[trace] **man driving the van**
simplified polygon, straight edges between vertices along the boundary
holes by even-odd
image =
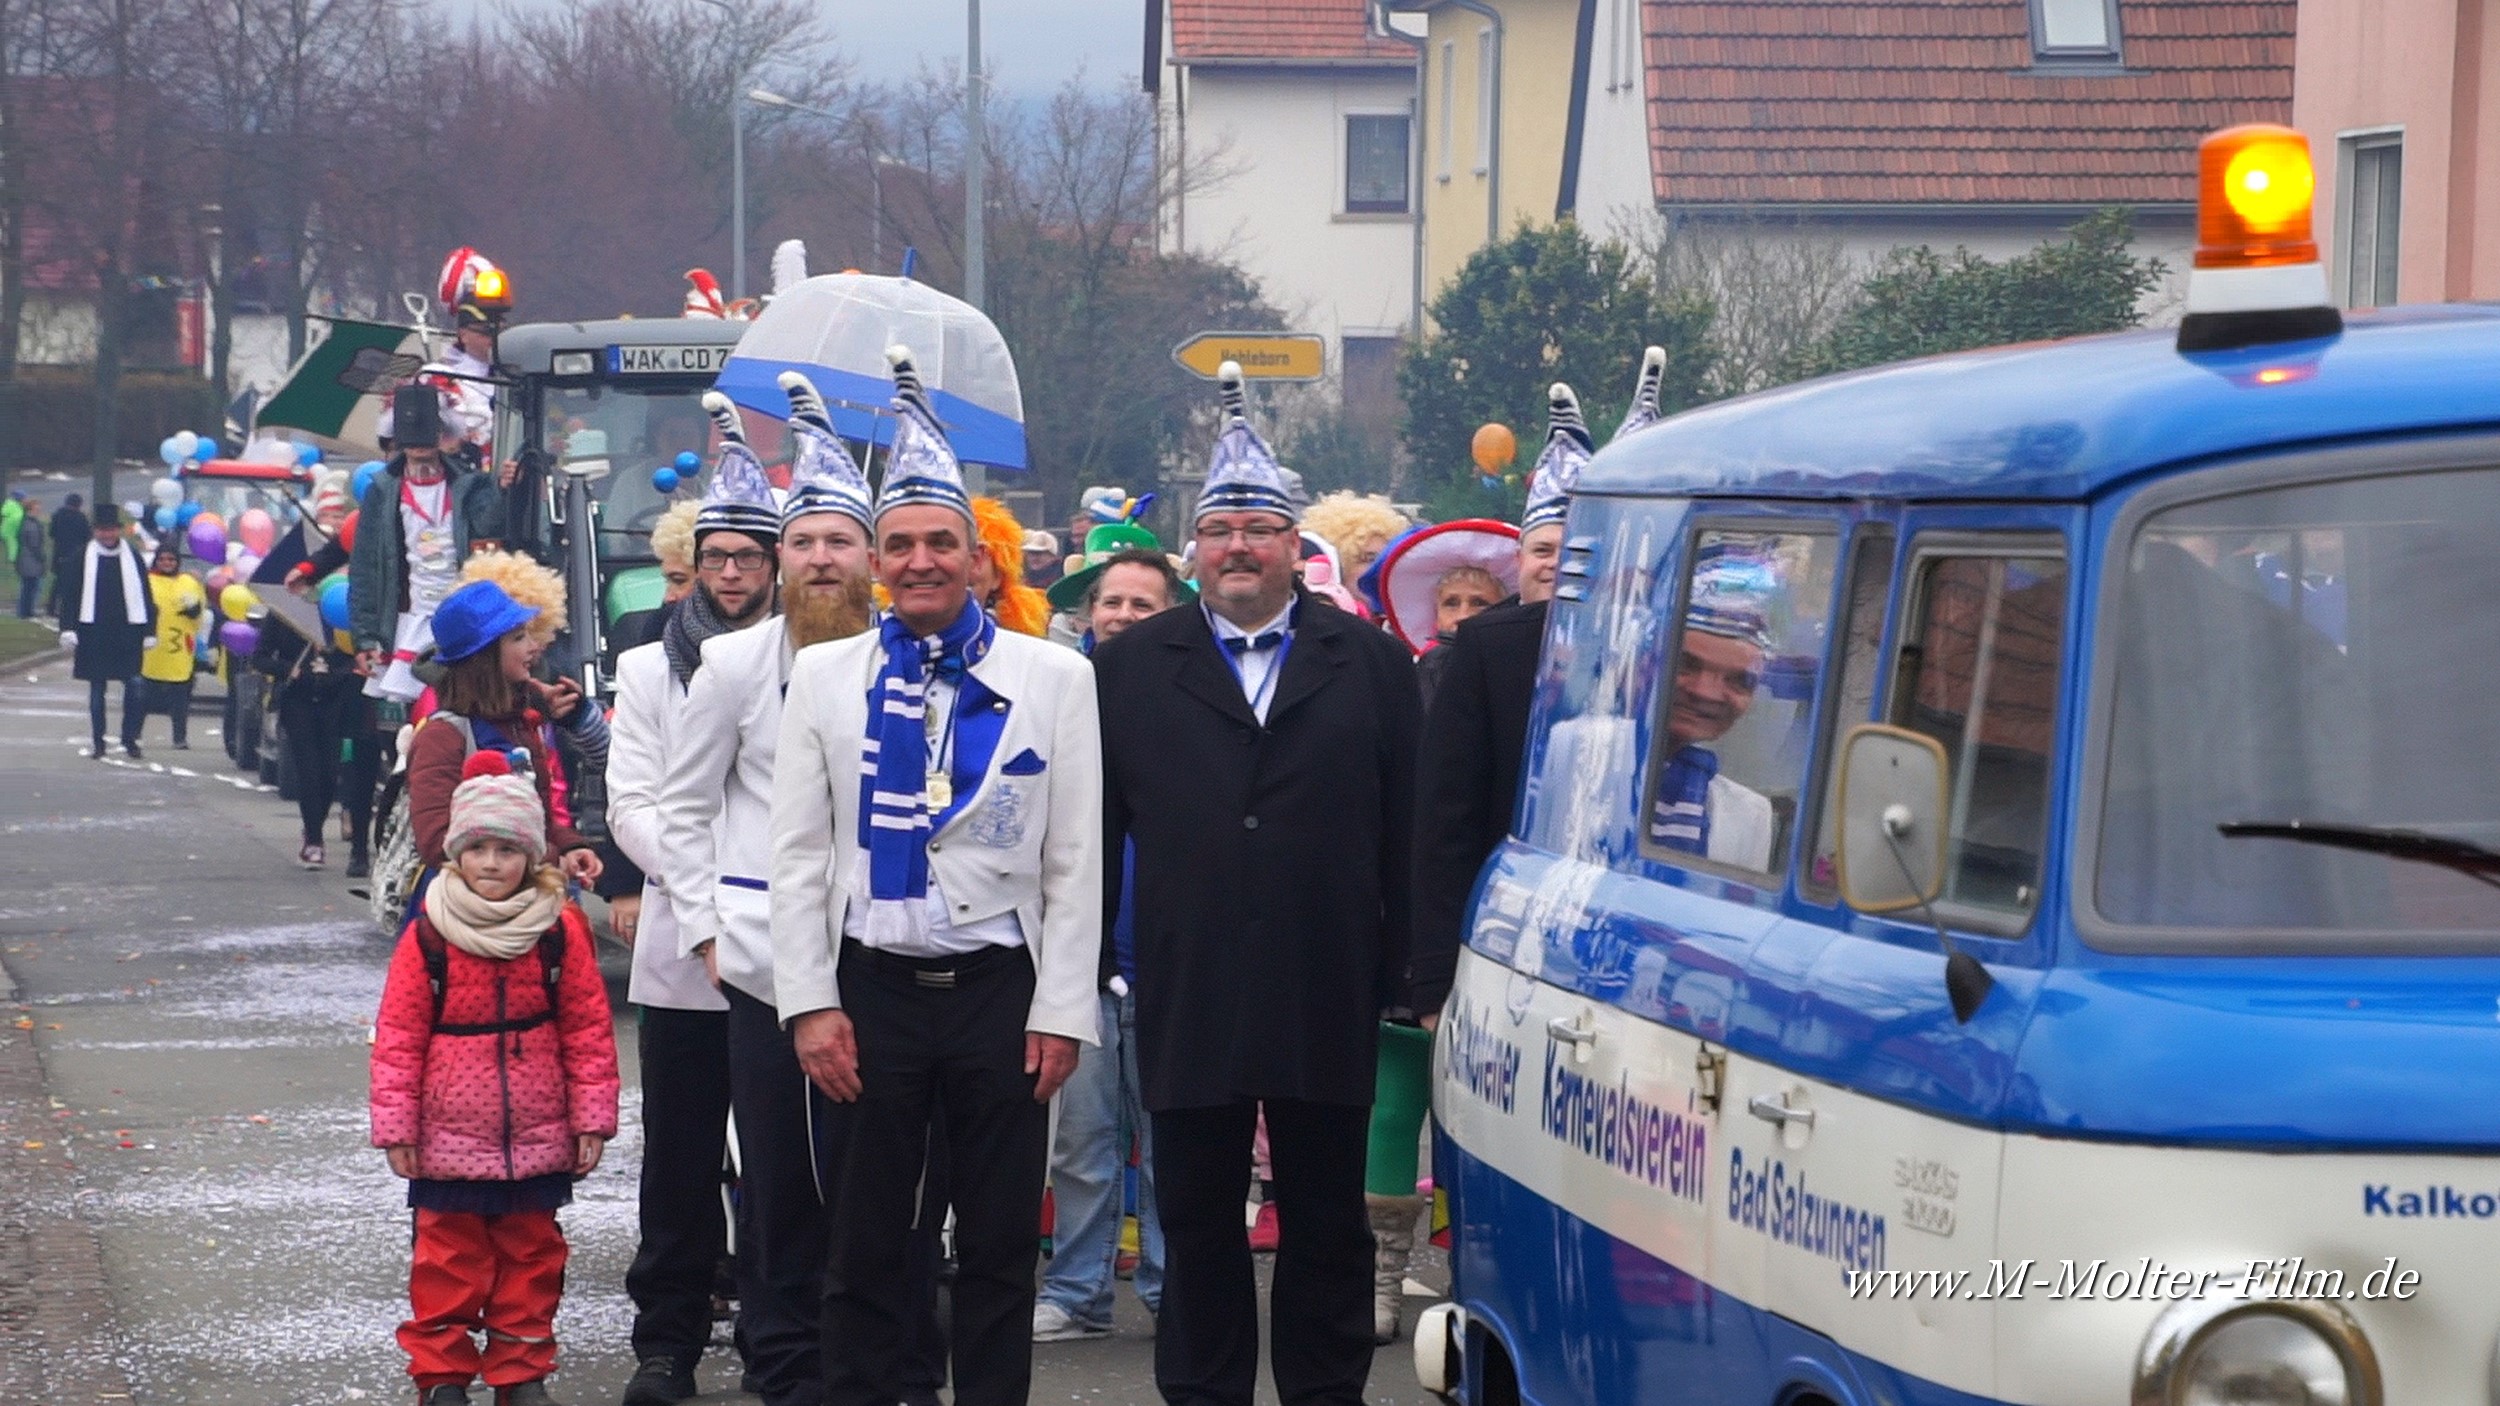
[[[1674,671],[1666,740],[1668,752],[1653,793],[1649,838],[1655,844],[1757,872],[1770,871],[1776,815],[1769,798],[1719,773],[1719,757],[1704,745],[1722,738],[1750,709],[1760,685],[1769,642],[1767,624],[1754,596],[1707,563],[1696,571]]]

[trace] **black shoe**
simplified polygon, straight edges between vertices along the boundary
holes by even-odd
[[[495,1388],[495,1406],[559,1406],[549,1395],[543,1379]]]
[[[137,742],[133,741],[124,741],[121,745],[125,756],[132,760],[142,760],[142,752]]]
[[[466,1387],[453,1385],[439,1385],[422,1391],[418,1400],[418,1406],[472,1406],[471,1398]]]
[[[92,759],[103,759],[106,754],[106,745],[101,738],[93,739],[90,749],[85,755]]]
[[[344,878],[357,879],[369,877],[371,868],[369,852],[364,848],[353,850],[344,872]]]
[[[692,1372],[665,1355],[644,1358],[625,1387],[621,1406],[672,1406],[693,1396],[697,1389]]]

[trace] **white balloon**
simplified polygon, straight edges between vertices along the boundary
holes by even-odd
[[[185,430],[177,432],[172,438],[179,457],[186,460],[196,457],[200,444],[199,436],[194,431]]]
[[[248,550],[244,544],[238,540],[229,540],[226,545],[225,561],[227,565],[232,565],[240,558],[246,554]]]
[[[177,479],[170,477],[161,477],[151,485],[151,496],[158,505],[169,507],[178,506],[185,496],[182,484]]]

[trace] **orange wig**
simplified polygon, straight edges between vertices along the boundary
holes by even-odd
[[[1002,628],[1034,637],[1046,637],[1051,612],[1044,592],[1024,584],[1022,562],[1023,527],[1003,503],[989,496],[972,499],[979,546],[988,559],[998,586],[994,600],[985,603]]]

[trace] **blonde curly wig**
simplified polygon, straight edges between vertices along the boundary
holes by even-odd
[[[526,628],[530,637],[542,644],[551,641],[564,625],[568,590],[560,574],[525,555],[494,549],[475,551],[461,569],[462,584],[483,580],[495,581],[516,603],[535,608],[537,613]]]
[[[664,562],[671,562],[691,568],[694,555],[694,529],[699,503],[690,499],[673,504],[653,527],[649,539],[653,554]]]
[[[1347,489],[1324,495],[1311,503],[1302,516],[1301,527],[1325,539],[1337,552],[1349,582],[1398,535],[1413,524],[1383,496],[1357,494]]]

